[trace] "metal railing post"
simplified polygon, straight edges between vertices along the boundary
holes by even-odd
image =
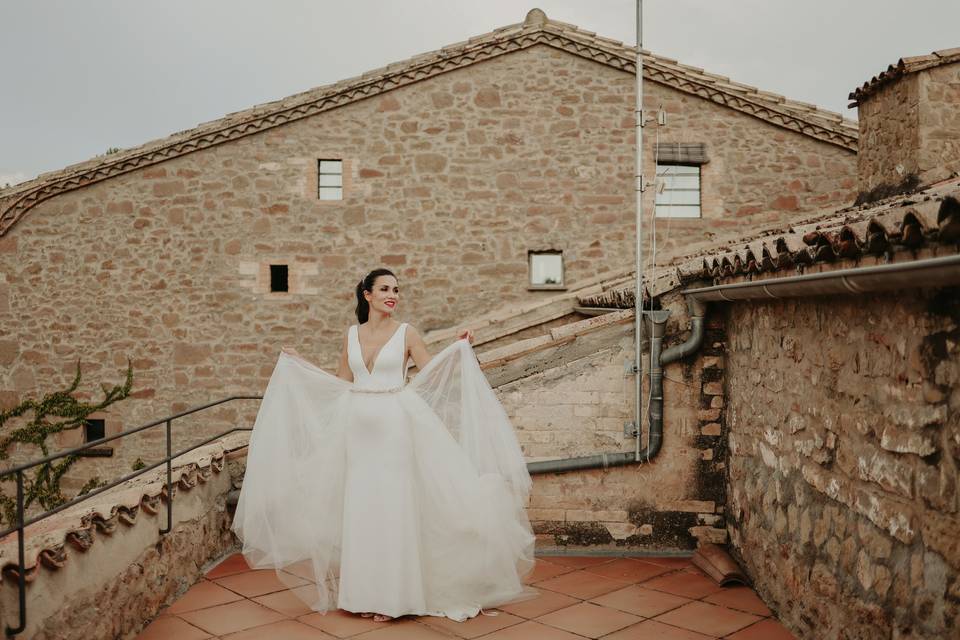
[[[122,483],[149,472],[162,464],[166,465],[167,513],[166,528],[160,529],[159,534],[169,533],[172,529],[172,503],[173,497],[172,460],[233,433],[245,431],[252,431],[252,427],[235,427],[201,441],[174,454],[172,450],[172,421],[177,418],[196,413],[234,400],[263,400],[261,395],[240,395],[225,398],[180,412],[138,427],[88,442],[80,446],[6,469],[0,470],[0,479],[16,474],[17,492],[17,525],[0,529],[0,539],[16,531],[18,537],[19,567],[19,602],[20,624],[16,628],[5,626],[5,636],[12,637],[21,633],[26,629],[26,594],[25,527],[40,521],[83,501],[105,492]],[[66,501],[38,515],[26,517],[24,503],[24,472],[39,465],[48,463],[135,433],[158,426],[164,422],[166,429],[166,454],[165,459],[143,467],[95,489]]]
[[[172,483],[171,434],[171,426],[172,420],[168,419],[166,422],[166,469],[167,479],[166,483],[167,489],[167,523],[165,528],[160,529],[159,533],[164,534],[169,533],[172,528],[172,506],[173,502]]]
[[[18,580],[19,624],[17,628],[6,627],[5,632],[7,636],[11,637],[24,631],[26,626],[26,617],[25,542],[24,519],[23,470],[17,470],[17,520],[18,526],[17,530],[18,540]]]

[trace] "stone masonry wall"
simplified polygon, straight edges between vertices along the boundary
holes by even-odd
[[[920,73],[919,86],[920,103],[919,120],[920,157],[919,162],[921,184],[927,184],[950,177],[953,174],[960,173],[960,62],[938,66]]]
[[[914,74],[882,87],[859,104],[858,111],[859,133],[859,147],[857,158],[859,192],[865,193],[884,188],[893,189],[913,177],[918,180],[919,168],[919,100],[918,75]]]
[[[129,357],[135,372],[135,396],[106,411],[108,434],[235,393],[261,393],[285,343],[324,367],[334,366],[343,331],[352,321],[354,285],[370,268],[383,265],[396,269],[402,288],[399,316],[425,332],[527,297],[554,293],[527,290],[527,250],[563,249],[569,282],[633,263],[633,76],[541,45],[435,77],[358,103],[73,191],[41,203],[0,240],[0,402],[7,407],[26,397],[67,387],[78,359],[83,366],[85,395],[97,398],[100,382],[119,382]],[[704,219],[660,224],[661,248],[680,250],[722,231],[847,201],[852,190],[854,153],[649,82],[647,107],[663,105],[671,115],[660,141],[705,142],[710,159],[703,177]],[[128,469],[138,457],[150,464],[162,449],[162,429],[114,444],[114,457],[83,461],[77,484],[95,467],[105,479]],[[256,405],[234,403],[174,424],[175,449],[238,423],[247,425]],[[346,175],[343,201],[318,201],[316,193],[317,158],[343,158]],[[269,263],[290,265],[290,293],[269,293],[266,276]],[[37,456],[32,447],[24,447],[17,459]],[[73,434],[58,445],[68,446],[79,438]],[[646,160],[653,175],[652,144]]]
[[[880,88],[859,105],[860,140],[858,158],[859,191],[863,194],[873,191],[874,197],[864,198],[870,200],[910,186],[931,184],[960,172],[960,63],[950,63],[906,75]]]
[[[722,320],[710,327],[708,338],[700,354],[666,368],[663,448],[651,462],[611,468],[549,474],[536,474],[527,513],[538,537],[538,548],[605,548],[664,551],[693,549],[698,541],[725,542],[727,537],[723,517],[725,499],[726,439],[722,429],[724,396],[719,382],[722,366]],[[623,435],[624,423],[634,419],[634,376],[625,373],[625,363],[634,359],[632,323],[602,344],[591,355],[498,387],[497,391],[512,420],[525,455],[532,459],[582,456],[613,451],[635,451],[635,438]],[[676,311],[666,328],[671,341],[682,342],[688,322],[679,299],[668,305]]]
[[[755,582],[757,590],[798,637],[823,639],[952,638],[960,636],[960,548],[957,482],[960,459],[960,292],[954,289],[936,292],[812,298],[793,301],[733,303],[728,309],[727,399],[730,453],[728,520],[732,546]]]
[[[157,497],[143,499],[153,505],[152,513],[142,505],[132,509],[133,523],[117,516],[77,531],[61,543],[67,547],[54,556],[63,564],[55,569],[40,567],[34,580],[27,583],[27,628],[18,638],[45,640],[131,639],[137,637],[147,622],[179,597],[203,576],[206,566],[234,548],[236,539],[230,528],[231,516],[226,507],[226,496],[237,480],[234,462],[233,468],[202,472],[210,477],[204,482],[195,466],[189,473],[194,486],[186,491],[175,484],[173,528],[168,534],[158,535],[158,529],[166,524],[166,502]],[[0,622],[12,626],[19,623],[17,580],[5,579],[0,585]],[[177,468],[177,478],[185,469]]]

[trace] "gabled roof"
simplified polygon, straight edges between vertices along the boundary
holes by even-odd
[[[939,50],[927,55],[902,58],[895,65],[891,65],[884,71],[877,75],[849,94],[848,98],[852,100],[850,107],[858,106],[861,101],[875,93],[881,88],[901,77],[927,69],[960,61],[960,47],[948,49]]]
[[[566,23],[550,20],[538,9],[533,9],[522,23],[515,24],[345,80],[250,108],[146,144],[50,172],[0,192],[0,237],[4,234],[33,206],[54,196],[180,156],[274,128],[454,70],[538,45],[546,45],[630,73],[635,73],[635,48]],[[783,97],[644,51],[644,78],[753,116],[777,126],[855,151],[858,133],[856,122],[810,104],[789,100]]]

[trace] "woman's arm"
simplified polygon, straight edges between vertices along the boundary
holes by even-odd
[[[352,383],[354,381],[352,371],[349,366],[348,357],[348,341],[349,331],[344,336],[340,358],[336,375],[337,377]]]
[[[431,354],[427,350],[426,346],[421,336],[413,326],[408,325],[407,329],[406,342],[408,346],[408,354],[413,360],[418,370],[422,371],[427,364],[432,358]],[[473,333],[467,329],[458,334],[458,339],[462,339],[466,338],[472,345],[473,339]]]

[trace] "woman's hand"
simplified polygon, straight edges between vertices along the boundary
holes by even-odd
[[[467,339],[470,344],[472,344],[474,340],[474,335],[469,329],[465,329],[458,334],[458,340],[463,339]]]

